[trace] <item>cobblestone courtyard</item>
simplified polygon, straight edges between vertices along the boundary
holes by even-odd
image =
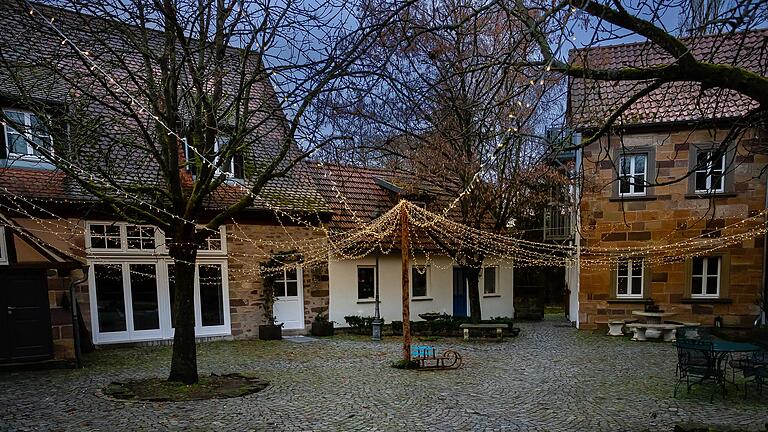
[[[106,400],[95,393],[110,381],[166,375],[170,354],[170,347],[122,348],[103,350],[86,357],[86,369],[0,373],[0,430],[331,430],[454,430],[615,431],[671,430],[676,423],[693,421],[741,427],[746,430],[764,430],[768,417],[768,396],[743,401],[733,393],[710,404],[706,387],[676,399],[671,398],[675,366],[673,346],[659,343],[639,343],[574,330],[561,320],[549,319],[541,323],[521,323],[521,336],[501,344],[490,342],[466,343],[454,339],[435,342],[439,348],[453,347],[464,355],[465,367],[457,371],[420,372],[395,370],[387,365],[398,356],[400,346],[395,338],[377,345],[362,338],[344,337],[306,342],[218,342],[199,345],[201,373],[256,372],[272,383],[265,391],[244,398],[176,403],[123,403]]]

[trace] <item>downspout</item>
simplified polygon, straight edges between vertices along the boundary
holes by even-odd
[[[79,323],[79,306],[75,296],[75,286],[85,282],[88,280],[88,274],[89,266],[87,266],[82,268],[83,272],[83,278],[71,281],[69,286],[69,290],[72,307],[71,309],[73,332],[73,336],[75,348],[75,362],[78,369],[82,367],[81,352],[81,345]]]
[[[764,236],[763,250],[764,254],[762,277],[763,290],[762,303],[760,306],[760,314],[755,321],[755,327],[759,324],[766,324],[768,321],[768,316],[766,316],[768,305],[768,231]],[[766,193],[765,206],[766,210],[768,210],[768,174],[766,177],[766,188],[765,195]],[[768,212],[764,217],[764,224],[768,226]]]

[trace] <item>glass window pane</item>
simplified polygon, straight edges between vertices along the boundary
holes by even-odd
[[[144,330],[159,329],[159,308],[157,292],[157,288],[156,269],[154,264],[129,264],[131,288],[133,319],[133,326],[134,330]]]
[[[375,297],[375,267],[358,267],[357,272],[357,279],[358,299],[369,299]]]
[[[707,260],[707,275],[710,276],[717,276],[719,272],[719,267],[720,257],[709,257]]]
[[[412,270],[412,297],[422,297],[427,295],[427,277],[425,269],[423,267],[421,268],[414,267]]]
[[[484,270],[484,281],[483,279],[484,287],[484,294],[496,294],[496,267],[486,267]]]
[[[122,270],[121,264],[94,264],[94,274],[99,330],[101,333],[126,331],[126,320]]]
[[[711,161],[712,166],[712,170],[716,170],[721,171],[724,169],[724,160],[725,156],[723,155],[718,156],[715,160]],[[715,156],[714,153],[713,151],[713,156]]]
[[[26,139],[21,135],[13,131],[7,134],[8,149],[10,153],[23,155],[28,154],[28,151]]]
[[[202,320],[202,326],[207,326],[224,325],[223,285],[222,280],[222,270],[220,265],[210,264],[199,265],[200,304]]]
[[[298,294],[298,285],[296,281],[291,281],[293,282],[287,282],[286,285],[286,296],[291,297],[296,297]]]
[[[92,248],[101,249],[106,248],[106,239],[103,237],[91,237],[91,246]]]
[[[708,189],[707,184],[708,173],[704,172],[697,171],[695,174],[695,189],[701,191],[706,190]]]
[[[297,280],[297,269],[294,267],[292,267],[286,270],[286,280]]]
[[[642,278],[638,277],[633,277],[632,280],[632,292],[630,292],[634,295],[640,295],[642,292]]]
[[[629,157],[621,156],[620,159],[619,166],[620,164],[620,169],[619,173],[621,176],[625,176],[630,174],[630,168],[631,160]]]
[[[628,262],[624,260],[618,262],[618,270],[617,272],[619,277],[626,276],[628,275]]]
[[[642,260],[633,260],[632,263],[632,275],[635,276],[642,276],[643,264]]]
[[[634,158],[635,161],[634,174],[644,174],[646,170],[646,160],[647,156],[645,155],[636,155]]]
[[[695,275],[702,275],[703,273],[703,258],[701,257],[694,257],[692,260],[692,274]]]
[[[696,276],[692,277],[692,294],[702,294],[702,278],[699,276]]]
[[[707,281],[706,292],[708,294],[713,295],[717,294],[718,290],[718,278],[716,277],[707,277]]]
[[[708,167],[708,163],[710,155],[710,152],[706,151],[699,151],[697,154],[697,167],[700,169],[704,169]]]
[[[711,181],[711,186],[712,190],[718,191],[723,189],[723,179],[722,174],[721,172],[717,172],[713,174]]]
[[[624,194],[625,193],[630,193],[630,186],[629,179],[625,177],[624,177],[619,181],[620,183],[620,193]]]
[[[634,178],[634,192],[637,193],[643,193],[645,188],[645,176],[643,175],[636,175]]]
[[[627,286],[628,278],[626,277],[619,277],[617,283],[617,294],[620,295],[626,295],[627,293]]]
[[[286,294],[286,290],[285,281],[275,281],[273,284],[273,295],[276,297],[284,297]]]

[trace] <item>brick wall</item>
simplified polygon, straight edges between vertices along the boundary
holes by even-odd
[[[263,305],[263,283],[260,277],[253,274],[258,270],[259,260],[254,258],[245,258],[240,254],[254,254],[256,246],[242,237],[256,241],[265,240],[289,244],[291,239],[298,240],[323,237],[323,233],[308,227],[286,226],[285,228],[272,225],[240,224],[227,226],[227,246],[229,255],[229,287],[232,335],[236,338],[250,338],[258,336],[258,326],[266,323]],[[328,274],[327,263],[318,266],[304,269],[303,285],[305,329],[309,327],[317,314],[328,312],[329,296]],[[281,250],[268,250],[269,253],[277,253]]]
[[[717,229],[756,214],[765,208],[765,174],[760,178],[761,170],[768,162],[768,155],[748,155],[741,144],[737,151],[732,194],[712,200],[691,197],[687,181],[650,188],[651,199],[620,200],[614,197],[615,169],[612,162],[605,160],[607,147],[613,160],[617,157],[613,149],[651,146],[655,151],[657,183],[685,176],[689,165],[689,152],[694,144],[717,142],[726,131],[684,131],[649,134],[625,134],[622,141],[614,136],[588,147],[584,152],[584,189],[580,210],[584,246],[625,247],[670,243],[706,233]],[[663,309],[677,311],[678,315],[670,319],[699,322],[712,326],[715,316],[722,316],[726,325],[750,325],[759,311],[755,303],[761,290],[763,247],[763,238],[751,238],[723,250],[730,259],[730,280],[725,300],[690,300],[686,294],[687,274],[684,260],[661,264],[650,264],[645,271],[645,277],[651,277],[649,288],[644,294]],[[582,269],[580,275],[580,322],[584,328],[593,328],[606,323],[610,319],[631,317],[631,310],[643,310],[644,303],[612,299],[612,274],[610,270],[594,270]]]

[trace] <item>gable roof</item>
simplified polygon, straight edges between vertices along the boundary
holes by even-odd
[[[619,124],[626,126],[666,123],[693,122],[711,119],[728,119],[738,117],[757,107],[756,102],[732,90],[718,89],[702,89],[700,84],[693,82],[677,82],[666,84],[635,102],[620,118]],[[727,65],[740,66],[764,76],[768,75],[768,28],[731,34],[709,35],[681,39],[690,49],[697,60]],[[637,92],[647,85],[649,81],[603,81],[575,78],[570,83],[568,107],[569,120],[573,128],[581,129],[600,126],[602,121]],[[644,68],[673,63],[674,59],[653,43],[643,42],[570,50],[570,64],[597,69],[616,70],[629,67]]]
[[[87,140],[78,155],[77,162],[86,172],[95,173],[99,168],[107,170],[118,184],[164,185],[164,180],[157,163],[146,149],[141,150],[124,143],[142,139],[136,124],[113,113],[105,115],[108,110],[101,101],[77,96],[78,86],[87,85],[88,75],[80,64],[68,57],[68,46],[60,43],[60,38],[34,20],[14,2],[0,2],[0,36],[3,40],[0,73],[0,108],[26,108],[17,102],[20,96],[9,71],[13,70],[23,77],[24,85],[31,88],[30,97],[47,105],[74,106],[86,113],[112,120],[99,133],[110,136],[110,141],[102,139]],[[85,191],[74,179],[68,178],[49,164],[40,166],[3,158],[0,162],[0,185],[10,192],[32,198],[95,202],[96,198]],[[248,167],[254,170],[269,163],[280,151],[285,138],[284,116],[270,81],[260,82],[254,85],[248,102],[257,106],[252,148],[243,151]],[[303,164],[297,164],[287,175],[270,181],[263,187],[252,208],[265,209],[276,207],[290,210],[327,211],[327,207]],[[141,68],[140,57],[119,35],[99,35],[100,40],[115,44],[114,53],[92,53],[92,57],[114,69],[113,76],[129,91],[135,92],[136,83],[120,78],[126,72],[119,68]],[[64,30],[67,37],[90,49],[88,42],[93,36],[77,27],[82,22],[105,23],[105,19],[40,4],[34,6],[48,17],[56,16],[55,24]],[[208,209],[220,209],[235,202],[247,193],[241,186],[228,181],[218,188],[204,204]],[[70,82],[58,78],[49,71],[24,64],[25,55],[40,58],[62,58],[61,68],[83,78]],[[285,160],[294,160],[301,152],[294,142]],[[240,48],[231,47],[233,60],[237,58]],[[283,162],[278,169],[288,166]],[[106,93],[103,100],[110,100]]]

